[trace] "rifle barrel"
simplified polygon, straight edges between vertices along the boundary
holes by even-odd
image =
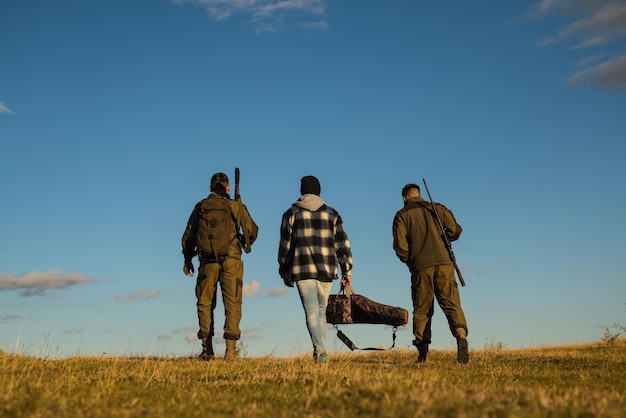
[[[239,189],[240,177],[240,171],[238,167],[236,167],[235,170],[235,200],[240,200],[241,198]]]
[[[442,239],[452,261],[460,282],[463,287],[465,286],[465,282],[460,269],[457,265],[452,246],[448,238],[432,197],[429,190],[425,179],[422,179],[427,192],[435,218],[439,227],[441,234]]]

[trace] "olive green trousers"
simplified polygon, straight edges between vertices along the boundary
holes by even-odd
[[[205,340],[213,336],[213,311],[216,305],[217,284],[219,283],[225,312],[224,340],[238,340],[241,335],[239,324],[242,316],[243,263],[241,259],[230,257],[222,263],[206,263],[200,265],[196,285],[197,311],[199,323],[198,339]]]
[[[454,273],[454,266],[450,264],[427,267],[411,274],[411,291],[413,303],[413,324],[414,344],[425,343],[430,343],[430,324],[433,313],[433,306],[435,297],[447,319],[452,335],[457,338],[457,328],[468,330],[465,316],[462,309],[458,287]]]

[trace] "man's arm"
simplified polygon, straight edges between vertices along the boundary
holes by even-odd
[[[197,236],[198,221],[198,217],[197,204],[190,216],[185,230],[182,237],[182,252],[186,260],[193,258],[196,254]]]
[[[250,246],[255,242],[258,236],[258,232],[259,230],[258,226],[254,221],[250,215],[248,211],[246,206],[242,203],[244,214],[244,222],[242,222],[242,227],[245,233],[248,237],[248,242]]]
[[[282,217],[280,229],[280,238],[278,255],[279,271],[279,276],[285,279],[288,276],[292,261],[292,220],[289,212],[285,212]]]
[[[445,206],[440,204],[439,205],[442,210],[442,220],[444,228],[448,237],[449,241],[453,241],[457,240],[460,236],[462,232],[462,228],[460,224],[458,224],[452,212]]]
[[[239,200],[234,200],[230,202],[233,208],[237,225],[237,233],[239,234],[241,228],[241,233],[243,237],[240,236],[241,245],[246,253],[250,253],[252,244],[256,241],[258,234],[258,227],[249,213],[246,206]]]
[[[351,249],[351,245],[346,232],[345,231],[343,221],[339,214],[336,219],[335,228],[335,247],[337,259],[341,269],[342,276],[350,276],[353,264]]]
[[[392,232],[393,234],[393,248],[398,258],[404,263],[408,263],[409,259],[409,246],[407,238],[407,234],[408,232],[403,218],[398,215],[396,215],[393,222]]]
[[[189,218],[189,219],[181,240],[182,246],[182,251],[184,258],[184,265],[183,272],[188,276],[193,276],[194,270],[192,259],[196,255],[197,239],[198,217],[197,204]]]

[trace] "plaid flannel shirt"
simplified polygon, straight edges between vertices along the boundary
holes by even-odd
[[[322,204],[317,210],[310,210],[294,204],[283,214],[280,232],[280,243],[278,257],[280,277],[295,281],[305,279],[317,279],[323,281],[331,281],[337,278],[339,264],[343,275],[350,274],[352,267],[352,257],[350,245],[341,217],[337,211],[320,200]]]

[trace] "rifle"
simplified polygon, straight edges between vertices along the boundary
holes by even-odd
[[[430,193],[425,179],[422,179],[427,192],[435,218],[439,227],[441,234],[443,240],[450,257],[458,276],[460,282],[462,286],[465,286],[465,282],[463,278],[462,274],[456,262],[456,259],[453,250],[452,246],[445,231],[444,227]]]
[[[240,201],[241,199],[239,187],[240,179],[240,171],[238,167],[236,167],[235,170],[235,200],[239,200]]]
[[[244,252],[248,253],[252,250],[249,242],[249,238],[244,229],[242,225],[237,225],[237,229],[238,231],[242,230],[242,232],[238,232],[240,242],[241,242]],[[235,200],[241,202],[247,213],[247,208],[241,201],[240,188],[239,190],[240,178],[240,171],[237,166],[235,169],[235,190],[234,194]]]

